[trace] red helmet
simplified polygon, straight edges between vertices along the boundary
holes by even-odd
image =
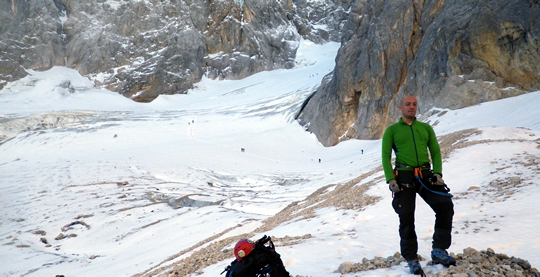
[[[235,247],[234,248],[234,253],[237,260],[237,261],[241,261],[243,257],[247,256],[252,250],[254,246],[254,242],[248,239],[243,239],[239,241],[238,241]]]

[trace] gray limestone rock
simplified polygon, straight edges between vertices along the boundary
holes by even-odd
[[[411,94],[419,100],[421,114],[433,107],[455,109],[512,96],[540,89],[540,3],[536,0],[488,0],[484,1],[462,0],[451,1],[441,0],[342,0],[320,1],[292,0],[146,0],[0,0],[0,89],[8,82],[25,77],[27,69],[44,70],[57,65],[73,68],[94,81],[96,86],[116,91],[136,101],[148,102],[163,94],[185,93],[204,76],[222,79],[240,79],[261,71],[293,67],[300,39],[308,39],[317,43],[341,41],[334,71],[324,78],[318,90],[308,98],[298,113],[297,119],[327,147],[344,140],[356,138],[376,139],[381,137],[385,127],[396,121],[399,116],[397,107],[402,97]]]
[[[105,87],[137,101],[146,102],[151,101],[161,94],[185,93],[206,74],[210,78],[239,79],[264,70],[293,67],[297,48],[302,37],[322,43],[330,39],[339,40],[341,22],[346,20],[349,1],[333,0],[324,5],[318,2],[265,0],[151,0],[147,1],[133,0],[0,0],[0,88],[8,82],[22,78],[27,74],[25,69],[44,70],[56,65],[65,66],[78,70],[82,75],[90,77],[98,87]]]
[[[386,127],[399,119],[398,108],[400,100],[407,95],[415,95],[419,102],[420,114],[434,107],[456,109],[484,102],[517,95],[540,89],[540,28],[540,5],[539,1],[503,0],[476,1],[468,0],[451,1],[437,0],[400,1],[357,1],[351,10],[345,29],[334,72],[323,81],[319,89],[308,101],[299,115],[298,120],[315,134],[324,145],[330,146],[351,138],[376,139],[381,137]]]

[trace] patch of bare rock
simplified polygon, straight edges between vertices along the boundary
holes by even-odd
[[[489,248],[486,250],[478,251],[470,247],[463,250],[463,254],[451,255],[456,259],[457,265],[446,268],[441,271],[434,272],[428,268],[424,268],[428,276],[453,277],[488,276],[519,276],[536,277],[540,276],[539,271],[531,266],[529,262],[520,258],[513,257],[500,253],[496,253],[493,249]],[[337,273],[345,274],[398,266],[406,261],[398,252],[392,256],[386,258],[380,257],[376,257],[370,260],[365,257],[362,262],[356,263],[344,262],[338,268]],[[432,264],[428,261],[428,267]],[[418,257],[422,260],[422,257]]]

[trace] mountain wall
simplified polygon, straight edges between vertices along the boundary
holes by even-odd
[[[403,96],[414,94],[419,102],[419,112],[423,113],[433,107],[455,109],[516,95],[540,89],[540,0],[487,0],[483,1],[463,0],[448,1],[442,0],[359,0],[354,3],[346,23],[341,47],[337,56],[335,70],[324,78],[320,88],[308,99],[298,117],[299,121],[315,134],[324,145],[330,146],[351,138],[376,139],[381,138],[385,128],[399,119],[398,106]]]
[[[302,37],[321,43],[330,40],[339,40],[342,34],[339,29],[348,16],[347,12],[352,1],[231,0],[0,0],[0,89],[8,82],[25,77],[28,69],[43,70],[59,65],[76,69],[82,74],[91,78],[97,85],[122,94],[137,101],[148,102],[163,94],[185,93],[205,75],[211,78],[232,79],[242,78],[261,71],[282,68],[291,68],[294,64],[298,43]]]
[[[0,89],[8,82],[27,76],[29,69],[44,70],[57,65],[73,68],[93,80],[96,86],[118,92],[136,101],[149,102],[161,94],[185,93],[204,77],[224,79],[239,79],[261,71],[293,67],[299,42],[303,38],[319,43],[341,41],[334,71],[324,78],[319,89],[308,98],[296,118],[327,147],[351,138],[380,139],[385,128],[399,117],[397,106],[402,97],[409,94],[415,95],[419,101],[421,114],[433,107],[455,109],[540,89],[540,4],[538,0],[328,0],[9,0],[0,0]]]

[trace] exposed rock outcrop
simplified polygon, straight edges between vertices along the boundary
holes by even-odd
[[[0,88],[8,82],[25,77],[27,69],[42,70],[58,65],[70,67],[91,78],[96,84],[141,102],[151,101],[161,94],[185,93],[204,76],[223,79],[239,79],[264,70],[292,67],[301,37],[318,43],[341,40],[342,44],[337,57],[335,70],[324,78],[319,89],[307,101],[298,117],[299,121],[315,134],[324,145],[329,146],[351,138],[373,139],[380,138],[385,128],[399,117],[397,107],[402,96],[414,94],[420,102],[420,114],[433,107],[454,109],[537,90],[540,86],[540,4],[538,0],[489,0],[481,2],[470,0],[447,1],[441,0],[388,1],[384,0],[335,0],[329,1],[279,0],[87,0],[0,0]]]
[[[105,87],[138,101],[146,102],[154,99],[161,94],[185,93],[206,74],[209,78],[239,79],[264,70],[292,67],[301,36],[320,43],[341,38],[340,26],[347,17],[347,12],[352,1],[334,1],[222,0],[207,1],[201,0],[30,0],[23,1],[0,0],[0,89],[7,82],[22,78],[27,74],[25,69],[45,70],[57,65],[73,68],[94,80],[97,86]]]
[[[456,259],[458,265],[452,266],[439,272],[435,273],[429,268],[423,269],[428,276],[540,276],[540,274],[537,269],[532,267],[528,261],[515,257],[509,257],[507,254],[497,253],[492,249],[488,248],[487,250],[478,251],[473,248],[465,248],[461,254],[453,255]],[[376,257],[370,260],[365,257],[361,263],[351,263],[347,262],[343,263],[339,266],[337,271],[342,274],[374,270],[380,268],[388,268],[396,266],[406,262],[399,252],[394,255],[386,258],[380,257]],[[430,261],[426,264],[432,265]]]
[[[7,82],[19,79],[27,75],[25,69],[48,69],[54,65],[63,64],[64,57],[63,56],[64,37],[60,35],[59,11],[64,10],[62,4],[56,5],[57,1],[43,1],[43,3],[34,3],[35,1],[0,0],[0,89]]]
[[[460,108],[487,101],[513,96],[540,88],[540,24],[540,5],[539,1],[507,0],[492,0],[479,2],[470,0],[449,1],[441,0],[400,1],[357,1],[351,9],[334,72],[325,78],[317,92],[310,98],[299,116],[300,122],[313,132],[324,145],[330,146],[351,138],[376,139],[381,137],[385,128],[399,117],[397,107],[402,97],[411,94],[416,96],[420,103],[420,112],[424,112],[435,106],[441,108]]]

